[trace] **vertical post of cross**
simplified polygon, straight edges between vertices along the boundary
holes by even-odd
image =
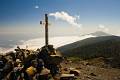
[[[48,16],[49,15],[45,14],[45,46],[48,46]]]

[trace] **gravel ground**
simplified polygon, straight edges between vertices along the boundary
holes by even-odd
[[[100,66],[105,64],[101,61],[97,61],[96,63],[96,60],[94,64],[92,60],[92,64],[89,64],[91,63],[85,60],[83,61],[64,61],[61,63],[62,69],[62,73],[69,73],[71,68],[74,69],[76,69],[80,71],[79,76],[76,76],[76,80],[120,80],[120,69],[114,68],[113,68],[102,67]],[[97,64],[96,66],[94,65]],[[99,62],[99,66],[98,64]]]

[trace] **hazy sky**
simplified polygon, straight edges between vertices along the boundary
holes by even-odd
[[[4,33],[26,33],[24,32],[31,33],[38,33],[38,32],[42,34],[43,30],[44,30],[43,26],[40,26],[39,23],[40,20],[44,20],[44,15],[45,13],[49,14],[50,29],[51,34],[80,34],[87,33],[99,30],[104,31],[109,33],[120,34],[120,30],[119,29],[120,25],[119,20],[120,22],[120,0],[0,0],[0,30],[1,34]]]

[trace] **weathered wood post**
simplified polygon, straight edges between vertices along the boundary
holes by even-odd
[[[45,23],[44,23],[41,21],[40,20],[40,24],[45,24],[45,46],[48,46],[48,14],[45,14]]]
[[[48,46],[48,16],[49,15],[45,14],[45,45]]]

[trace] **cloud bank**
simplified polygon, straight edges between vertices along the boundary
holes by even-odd
[[[54,48],[57,48],[61,46],[75,42],[81,40],[91,37],[96,37],[91,35],[90,35],[87,35],[83,36],[71,36],[57,37],[50,37],[49,42],[50,44],[54,45]],[[37,39],[32,39],[25,41],[20,45],[19,44],[20,48],[26,48],[26,46],[28,46],[27,49],[37,50],[35,49],[40,48],[44,46],[45,45],[44,41],[45,43],[44,38],[35,38]],[[9,49],[5,49],[0,47],[0,52],[1,50],[0,54],[3,53],[4,53],[11,51],[15,51],[14,50],[17,46],[18,45],[14,45],[14,47]]]
[[[81,17],[79,16],[75,17],[68,14],[67,12],[62,11],[60,12],[50,13],[49,16],[53,16],[57,19],[59,19],[65,21],[73,26],[80,27],[81,27],[82,24],[77,23],[77,20]]]

